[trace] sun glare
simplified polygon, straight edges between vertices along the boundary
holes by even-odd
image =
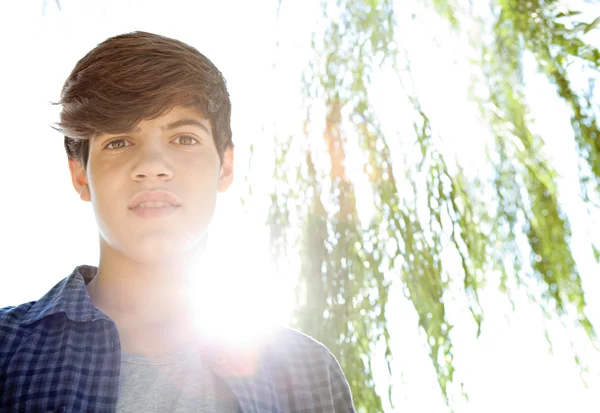
[[[266,248],[259,242],[251,242],[252,234],[256,239],[256,233],[236,234],[236,241],[228,240],[226,249],[222,240],[212,238],[200,264],[200,276],[191,281],[189,297],[194,309],[197,328],[202,336],[223,341],[229,346],[242,346],[249,345],[267,338],[276,326],[287,326],[293,305],[291,289],[285,285],[285,279],[276,274]]]

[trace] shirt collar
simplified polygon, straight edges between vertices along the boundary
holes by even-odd
[[[32,306],[23,319],[21,325],[26,326],[44,318],[54,314],[63,313],[72,321],[81,322],[93,321],[97,319],[111,320],[93,305],[85,286],[94,278],[97,272],[97,267],[88,265],[81,265],[76,267],[70,275],[58,283]]]
[[[269,379],[268,368],[263,357],[264,353],[263,343],[254,348],[249,348],[244,351],[224,351],[223,346],[216,343],[205,343],[202,350],[203,356],[211,365],[213,372],[222,377],[229,385],[240,403],[241,411],[251,413],[277,413],[281,411],[279,404],[275,387]],[[31,306],[20,325],[27,326],[54,314],[63,313],[71,320],[77,322],[87,322],[99,319],[105,319],[111,321],[109,317],[94,307],[85,287],[96,275],[98,269],[94,266],[82,265],[76,267],[70,275],[55,285],[52,289]]]

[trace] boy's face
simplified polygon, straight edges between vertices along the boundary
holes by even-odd
[[[177,106],[161,117],[140,122],[134,132],[115,135],[101,135],[91,141],[87,171],[78,161],[70,160],[69,165],[74,186],[82,200],[92,202],[101,239],[101,247],[111,249],[141,263],[145,263],[169,260],[191,253],[201,246],[214,212],[217,193],[227,189],[233,178],[233,148],[227,149],[222,166],[215,146],[210,123],[199,109]],[[129,206],[138,192],[156,190],[171,192],[180,202],[180,206],[167,208],[167,214],[150,218],[143,217]],[[157,212],[148,208],[145,212]]]

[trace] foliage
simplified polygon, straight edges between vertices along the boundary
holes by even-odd
[[[578,14],[564,10],[558,1],[492,0],[488,15],[476,16],[453,2],[433,1],[433,8],[455,32],[469,36],[469,44],[481,57],[473,62],[474,72],[481,73],[475,84],[486,92],[472,95],[489,127],[491,140],[486,157],[492,176],[472,177],[465,173],[459,156],[452,165],[439,147],[444,130],[434,131],[430,119],[420,103],[418,91],[403,88],[412,110],[398,115],[412,120],[414,133],[400,138],[417,144],[419,157],[405,159],[404,174],[394,160],[390,145],[398,136],[386,136],[371,101],[372,79],[385,67],[393,68],[399,79],[411,74],[410,58],[397,34],[397,15],[412,12],[389,0],[341,0],[323,3],[323,25],[313,36],[314,57],[303,75],[307,115],[303,134],[279,140],[269,222],[274,253],[280,256],[299,254],[301,264],[296,323],[301,330],[324,342],[335,353],[348,377],[358,411],[382,412],[382,403],[375,391],[371,364],[374,346],[383,340],[389,368],[391,355],[386,308],[391,281],[401,282],[405,296],[414,304],[443,396],[449,404],[449,389],[454,377],[452,330],[445,303],[448,285],[458,283],[479,330],[484,316],[478,296],[487,279],[499,273],[501,290],[510,298],[512,284],[524,289],[548,316],[575,322],[595,341],[595,331],[585,312],[585,295],[571,248],[569,218],[561,208],[555,172],[543,155],[544,139],[532,132],[523,73],[524,54],[532,54],[539,68],[557,88],[557,95],[571,107],[574,138],[581,156],[580,173],[583,197],[592,208],[600,182],[600,133],[593,105],[593,85],[588,92],[577,91],[571,85],[568,68],[574,61],[585,62],[590,80],[600,67],[600,51],[580,38],[599,25],[600,21],[567,23]],[[357,209],[357,191],[346,160],[353,145],[360,148],[375,210],[369,222],[363,222]],[[325,124],[319,141],[311,131],[319,103],[324,104]],[[442,258],[449,254],[457,256],[461,271],[449,267]],[[479,25],[475,35],[465,29],[467,20]],[[487,200],[479,194],[493,194]]]

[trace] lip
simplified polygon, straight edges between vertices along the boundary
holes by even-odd
[[[180,207],[172,205],[167,205],[160,207],[150,207],[134,208],[130,210],[137,215],[142,218],[157,218],[166,216],[170,215],[176,211]]]
[[[162,201],[171,204],[170,206],[162,207],[156,209],[166,208],[177,207],[181,206],[181,201],[173,194],[169,192],[161,190],[154,190],[152,191],[143,191],[139,192],[133,197],[128,205],[128,209],[135,209],[140,203],[150,201]]]

